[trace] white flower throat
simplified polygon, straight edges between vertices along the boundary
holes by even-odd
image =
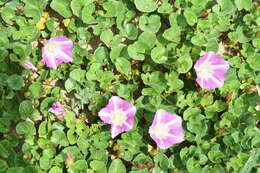
[[[126,118],[126,116],[124,112],[120,109],[119,110],[115,110],[112,114],[112,118],[111,119],[113,123],[117,125],[121,125],[125,122]]]
[[[169,130],[169,129],[166,125],[162,124],[159,124],[155,127],[154,132],[155,136],[160,139],[162,139],[166,137],[167,137]]]
[[[199,75],[203,78],[207,78],[212,75],[213,72],[210,64],[208,63],[203,63],[205,64],[201,64],[198,69],[198,71]]]
[[[45,45],[45,49],[47,53],[55,54],[53,53],[57,52],[57,49],[59,49],[59,45],[56,43],[52,41],[50,41]]]

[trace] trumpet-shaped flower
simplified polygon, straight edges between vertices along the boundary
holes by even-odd
[[[30,69],[34,72],[37,72],[38,69],[29,61],[25,61],[24,63],[23,61],[23,67],[26,69]]]
[[[219,56],[218,56],[212,51],[209,52],[198,60],[194,66],[197,76],[197,78],[196,80],[201,87],[202,88],[209,89],[213,89],[222,87],[224,84],[227,70],[228,72],[229,67],[229,63]]]
[[[73,61],[73,53],[72,55],[73,42],[69,39],[63,36],[56,36],[58,37],[50,38],[52,39],[46,41],[43,48],[42,49],[42,53],[43,61],[48,67],[56,69],[62,62],[68,63]]]
[[[58,101],[52,105],[52,107],[47,111],[50,112],[57,116],[58,119],[63,119],[65,114],[66,114],[66,111],[59,101]]]
[[[99,117],[104,121],[104,124],[111,124],[111,134],[112,138],[116,137],[119,134],[125,131],[128,131],[132,129],[134,124],[134,117],[136,113],[136,109],[134,105],[131,104],[117,96],[110,97],[108,105],[104,108],[101,109],[99,113]]]
[[[156,113],[152,124],[149,129],[149,133],[152,138],[157,144],[161,149],[166,149],[173,145],[174,144],[182,142],[184,140],[184,136],[182,128],[182,118],[176,114],[172,114],[162,109],[158,109]]]

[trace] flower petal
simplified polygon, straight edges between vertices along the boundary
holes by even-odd
[[[211,51],[206,54],[206,55],[202,57],[198,60],[197,61],[194,66],[195,72],[196,70],[197,77],[196,81],[201,87],[202,88],[209,89],[213,89],[222,87],[224,84],[225,79],[227,70],[229,69],[229,63],[219,56],[218,56],[213,52]]]
[[[66,63],[74,61],[73,60],[73,53],[72,55],[73,42],[69,39],[63,36],[56,36],[58,37],[51,38],[51,39],[46,41],[43,48],[42,49],[42,54],[43,60],[46,65],[51,68],[57,69],[57,68],[62,62]]]
[[[156,112],[153,123],[152,124],[149,129],[149,133],[152,138],[157,144],[161,149],[166,149],[173,145],[174,144],[182,142],[184,138],[182,127],[182,118],[175,114],[172,114],[162,109],[161,109]]]

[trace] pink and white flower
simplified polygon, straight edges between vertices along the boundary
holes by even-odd
[[[63,119],[65,114],[66,114],[66,111],[59,101],[58,101],[52,105],[52,107],[47,111],[50,112],[57,116],[58,119]]]
[[[162,109],[158,109],[156,113],[152,124],[149,129],[149,133],[151,137],[157,144],[161,149],[166,149],[173,145],[173,144],[180,143],[184,140],[184,136],[182,126],[182,118],[176,114],[172,114]]]
[[[119,134],[125,131],[128,131],[132,129],[134,125],[134,117],[136,113],[136,109],[134,105],[131,104],[117,96],[112,96],[109,100],[109,101],[108,105],[104,108],[101,109],[98,115],[104,122],[104,124],[111,124],[111,134],[112,138],[116,137]]]
[[[24,61],[23,63],[23,67],[26,69],[30,69],[34,72],[37,72],[39,70],[29,61]]]
[[[201,87],[202,88],[209,89],[213,89],[222,87],[224,84],[227,70],[228,72],[229,67],[229,63],[219,56],[218,56],[212,51],[209,52],[198,60],[194,66],[197,76],[197,78],[196,80]]]
[[[61,36],[57,36],[53,38],[50,38],[52,39],[46,41],[43,48],[42,49],[42,53],[43,61],[48,67],[56,69],[62,62],[68,63],[73,61],[73,53],[72,55],[73,42],[69,39],[67,37]]]

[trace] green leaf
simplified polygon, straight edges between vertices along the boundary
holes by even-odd
[[[87,24],[93,24],[97,23],[97,22],[93,16],[92,15],[92,14],[95,10],[95,4],[93,3],[88,3],[90,4],[86,4],[83,9],[82,12],[82,18],[83,22],[85,22]]]
[[[138,41],[146,50],[151,50],[154,46],[156,42],[156,35],[154,33],[147,31],[145,32],[144,32],[139,36]]]
[[[240,173],[250,173],[253,167],[256,165],[257,161],[258,159],[259,161],[260,154],[260,150],[259,148],[255,148],[251,153],[249,158],[243,168]]]
[[[235,3],[238,9],[239,10],[240,10],[244,9],[248,11],[252,8],[253,8],[254,4],[253,6],[252,0],[235,0]]]
[[[135,25],[130,23],[129,23],[127,24],[126,25],[126,30],[127,38],[130,40],[135,40],[136,39],[138,35],[138,31]]]
[[[70,78],[71,78],[79,82],[83,81],[83,80],[85,76],[86,71],[84,70],[78,69],[76,69],[70,72]]]
[[[103,31],[100,36],[100,40],[102,40],[109,48],[112,40],[113,40],[113,36],[114,36],[112,31],[109,29],[104,31]]]
[[[71,7],[73,14],[74,14],[78,17],[80,17],[81,13],[81,11],[86,3],[87,3],[87,0],[72,0],[71,3]]]
[[[156,172],[162,171],[166,171],[168,172],[169,163],[168,158],[165,154],[159,153],[154,157],[155,164],[155,168]]]
[[[247,61],[250,66],[250,67],[256,71],[260,71],[260,54],[259,53],[257,54],[253,57],[251,57],[247,58]]]
[[[3,173],[8,169],[8,165],[7,164],[4,160],[0,159],[0,172],[4,172]]]
[[[127,50],[130,57],[135,60],[144,60],[145,58],[145,49],[144,45],[140,44],[142,43],[136,42],[135,43],[128,46]]]
[[[29,122],[30,121],[27,121],[23,122],[18,123],[17,127],[16,125],[16,132],[19,134],[31,135],[35,135],[36,134],[36,130],[33,123]]]
[[[187,23],[191,26],[193,26],[197,21],[197,17],[193,10],[190,8],[186,8],[188,9],[185,9],[184,13],[185,19],[186,17]]]
[[[206,42],[206,41],[205,37],[203,33],[196,33],[195,36],[194,35],[191,39],[191,42],[195,45],[200,46],[204,45]]]
[[[77,86],[76,82],[69,78],[69,80],[68,78],[65,82],[65,89],[68,91],[66,92],[71,92],[72,90],[76,89],[76,84]]]
[[[106,65],[108,61],[108,51],[106,47],[100,46],[95,50],[94,55],[94,57],[97,62],[103,64],[101,65]]]
[[[51,4],[50,2],[50,7],[55,11],[59,13],[59,14],[65,18],[68,18],[72,16],[72,13],[70,9],[70,0],[52,0]]]
[[[47,135],[48,131],[47,130],[47,122],[45,121],[43,121],[40,125],[38,129],[39,136],[41,137]]]
[[[155,11],[157,8],[157,4],[152,0],[134,0],[135,5],[138,10],[142,12],[149,12],[147,13]]]
[[[64,132],[60,130],[56,130],[52,132],[51,141],[52,142],[55,144],[62,146],[66,146],[65,147],[69,145],[69,143],[66,136]]]
[[[180,42],[181,38],[181,29],[178,27],[172,27],[170,28],[165,30],[163,34],[163,37],[168,40],[171,41],[178,43]]]
[[[169,90],[171,92],[176,92],[184,87],[184,82],[182,80],[178,79],[178,74],[176,72],[172,71],[171,73],[170,71],[170,74],[166,76],[167,81],[167,85],[170,87]]]
[[[210,39],[209,38],[208,43],[206,50],[207,52],[211,51],[218,52],[219,48],[219,47],[218,43],[216,39]]]
[[[1,143],[0,144],[0,156],[4,158],[8,158],[9,154],[10,154],[5,146]]]
[[[154,89],[159,93],[162,93],[166,88],[166,81],[162,72],[157,71],[150,74],[148,73],[144,74],[144,72],[141,76],[142,79],[144,83],[145,84],[150,86]]]
[[[47,114],[50,107],[52,107],[52,106],[56,101],[57,100],[53,97],[48,97],[44,99],[41,103],[40,107],[40,111],[45,115]]]
[[[41,83],[39,82],[36,82],[32,83],[29,87],[29,92],[31,93],[31,97],[34,99],[36,99],[40,98],[43,94],[43,87]]]
[[[23,84],[23,80],[21,76],[15,74],[10,76],[9,76],[7,80],[7,83],[10,88],[15,90],[19,90],[21,89]]]
[[[214,163],[220,163],[223,161],[221,159],[225,158],[225,156],[221,151],[215,150],[213,150],[213,149],[209,151],[208,154],[209,159]]]
[[[82,171],[83,172],[88,169],[88,165],[86,161],[87,160],[77,160],[73,166],[73,168],[77,170],[78,171]]]
[[[153,48],[151,52],[151,57],[155,63],[160,63],[158,64],[166,62],[168,60],[166,48],[162,46],[158,46],[158,47]]]
[[[126,173],[126,169],[123,163],[120,159],[114,159],[111,164],[109,168],[108,173]]]
[[[107,169],[105,163],[101,161],[95,160],[90,162],[90,167],[93,168],[91,169],[95,171],[95,173],[106,173],[107,171]]]
[[[157,15],[145,16],[144,15],[140,17],[139,22],[139,26],[141,30],[145,31],[149,31],[154,33],[158,32],[161,26],[160,16]]]
[[[21,102],[19,108],[19,113],[21,114],[22,118],[22,119],[26,120],[26,118],[30,117],[30,115],[31,117],[34,110],[33,107],[32,102],[28,100],[25,100]]]
[[[41,168],[45,170],[48,170],[51,166],[51,161],[48,157],[44,156],[42,157],[41,157],[39,161],[40,165]]]
[[[66,126],[69,128],[70,128],[74,129],[76,124],[76,117],[74,113],[70,111],[66,113],[64,117],[64,118],[66,122]]]
[[[62,173],[63,172],[62,169],[56,166],[52,167],[49,171],[49,173]]]
[[[118,59],[117,57],[115,64],[116,68],[120,73],[127,74],[131,71],[131,65],[129,61],[125,58],[119,57]]]
[[[179,73],[187,73],[191,68],[193,64],[192,59],[191,60],[190,56],[183,56],[177,59],[177,65],[178,69],[177,69]]]
[[[15,11],[9,6],[7,6],[3,8],[1,12],[1,16],[4,21],[9,24],[13,24],[13,20],[16,18]]]

